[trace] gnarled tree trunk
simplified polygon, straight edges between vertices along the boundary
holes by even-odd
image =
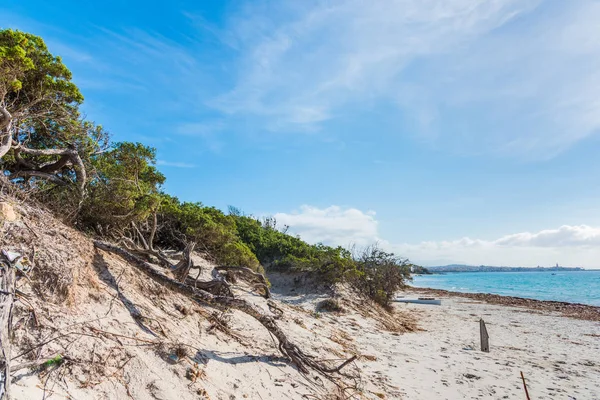
[[[190,270],[194,267],[192,258],[192,254],[196,245],[196,242],[191,242],[186,245],[183,253],[183,257],[179,263],[175,266],[174,273],[176,274],[177,278],[180,282],[185,282],[185,281],[189,274]]]
[[[62,186],[69,184],[69,182],[62,179],[55,174],[68,165],[72,165],[74,171],[76,176],[77,185],[82,196],[86,185],[87,177],[84,164],[77,151],[73,148],[59,149],[34,149],[28,148],[14,141],[12,129],[13,117],[7,109],[0,105],[0,160],[12,149],[14,149],[18,168],[11,173],[8,179],[24,178],[26,179],[32,177],[43,179]],[[57,161],[41,165],[26,161],[21,157],[21,153],[36,156],[60,156]]]

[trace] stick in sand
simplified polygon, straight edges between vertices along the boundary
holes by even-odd
[[[530,398],[526,384],[526,383],[523,372],[522,371],[520,372],[523,383],[526,396],[527,400],[531,400]]]

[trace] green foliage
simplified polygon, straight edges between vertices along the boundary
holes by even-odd
[[[239,237],[251,249],[262,265],[273,270],[303,272],[313,272],[318,273],[324,283],[335,283],[356,276],[358,272],[349,251],[340,247],[332,247],[321,244],[311,245],[305,242],[298,237],[292,236],[283,231],[278,230],[276,222],[272,217],[261,220],[248,216],[244,216],[239,212],[232,213],[230,208],[230,214],[235,220]]]
[[[83,102],[83,97],[77,87],[71,82],[72,74],[62,62],[61,58],[51,55],[44,41],[39,36],[10,29],[0,30],[0,79],[1,89],[26,90],[32,93],[39,93],[36,97],[46,97],[47,94],[52,93],[56,96],[56,100],[68,103],[79,103]]]
[[[64,360],[63,356],[59,354],[53,358],[46,361],[43,365],[44,367],[48,367],[62,364]]]
[[[0,101],[18,122],[21,142],[27,137],[28,142],[38,148],[62,147],[53,145],[58,141],[64,143],[81,133],[81,125],[78,107],[83,101],[83,97],[77,86],[71,81],[72,75],[70,71],[62,62],[61,58],[51,54],[43,40],[37,36],[16,30],[6,29],[0,31]]]
[[[310,272],[318,275],[321,282],[328,284],[343,282],[350,283],[365,295],[382,305],[387,306],[396,292],[404,286],[406,280],[410,278],[410,269],[412,265],[407,260],[399,258],[392,253],[384,252],[376,246],[368,247],[358,254],[354,255],[349,250],[339,247],[332,247],[321,244],[311,245],[300,239],[277,229],[276,221],[270,217],[262,220],[242,215],[239,210],[230,208],[230,216],[235,218],[239,237],[254,253],[262,264],[272,270],[295,272]]]
[[[411,279],[410,274],[412,264],[407,260],[396,256],[392,253],[387,253],[374,245],[368,247],[355,257],[355,262],[360,273],[352,282],[357,289],[378,303],[384,306],[388,306],[396,292],[405,286],[406,281]]]
[[[420,266],[416,266],[416,264],[413,268],[412,273],[415,274],[419,274],[428,275],[432,274],[427,268]]]
[[[186,202],[180,203],[176,198],[165,195],[161,210],[161,220],[169,229],[161,229],[159,240],[171,244],[178,241],[193,241],[198,244],[197,248],[204,251],[214,258],[217,263],[224,265],[244,266],[257,271],[264,272],[255,255],[247,245],[241,241],[238,235],[234,218],[213,207],[207,207],[199,203]]]
[[[80,222],[83,227],[90,228],[101,234],[108,233],[111,229],[120,232],[133,222],[144,221],[157,210],[162,199],[160,192],[160,187],[165,181],[164,175],[155,168],[156,149],[138,143],[122,142],[113,145],[111,150],[94,156],[90,160],[90,164],[93,169],[93,174],[88,186],[88,195],[85,200],[80,215]]]
[[[43,40],[38,36],[11,29],[0,30],[0,109],[12,118],[2,121],[6,131],[1,133],[7,135],[20,146],[40,150],[74,148],[85,163],[93,154],[104,149],[108,142],[108,135],[101,127],[82,119],[79,110],[83,97],[77,86],[71,81],[72,74],[59,57],[51,54]],[[0,157],[0,164],[3,170],[9,173],[25,170],[43,172],[58,159],[56,155],[30,155],[14,150]],[[68,198],[73,197],[70,188],[59,189],[41,179],[17,179],[17,183],[41,189],[43,195],[41,199],[51,205],[69,205]],[[61,166],[60,170],[50,172],[64,182],[75,181],[75,176],[72,164],[68,163]],[[52,188],[52,193],[45,193]]]

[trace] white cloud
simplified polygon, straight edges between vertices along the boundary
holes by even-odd
[[[298,234],[305,240],[312,243],[320,242],[332,245],[348,246],[352,244],[367,245],[377,241],[377,223],[374,211],[363,212],[354,208],[344,209],[338,206],[332,206],[322,209],[305,205],[297,212],[289,213],[278,213],[274,215],[279,224],[288,225],[292,234]]]
[[[444,263],[454,262],[478,265],[482,264],[495,265],[530,266],[559,264],[594,268],[600,268],[600,228],[583,225],[574,226],[564,225],[556,229],[548,229],[535,232],[524,232],[506,235],[494,240],[486,240],[466,238],[450,241],[430,242],[424,242],[416,244],[400,244],[391,246],[395,251],[430,265],[442,263],[435,261],[444,259]]]
[[[600,246],[600,228],[596,228],[585,225],[574,226],[564,225],[557,229],[553,229],[543,230],[536,233],[525,232],[505,236],[495,241],[494,244],[502,246],[524,246],[547,247],[581,247]]]
[[[298,234],[305,240],[311,243],[321,242],[331,245],[349,246],[353,244],[363,246],[378,243],[385,249],[407,257],[416,262],[428,265],[436,265],[454,263],[523,266],[552,265],[558,262],[562,265],[581,266],[591,268],[600,266],[600,227],[593,227],[585,225],[565,225],[555,229],[548,229],[535,232],[524,232],[506,235],[494,240],[473,239],[468,237],[455,240],[439,241],[427,241],[419,243],[393,243],[380,237],[378,230],[378,222],[374,211],[364,212],[358,209],[333,206],[322,209],[304,204],[297,212],[274,214],[279,224],[289,225],[291,234]]]
[[[392,0],[385,1],[343,0],[333,2],[272,3],[254,2],[240,15],[232,19],[227,34],[228,43],[239,52],[238,75],[233,89],[211,103],[225,113],[261,115],[269,126],[281,129],[312,129],[322,121],[343,115],[347,107],[358,104],[365,110],[374,102],[383,101],[395,104],[411,118],[416,130],[428,138],[435,138],[459,151],[516,154],[534,158],[551,157],[576,142],[596,132],[600,126],[600,31],[600,3],[591,0],[575,2],[544,2],[540,0]]]

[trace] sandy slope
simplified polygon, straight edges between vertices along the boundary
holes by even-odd
[[[13,203],[18,219],[0,224],[0,248],[26,255],[35,267],[28,278],[19,280],[18,289],[27,295],[15,304],[14,313],[13,364],[49,358],[61,353],[68,361],[39,371],[23,369],[13,375],[14,399],[168,399],[179,400],[205,398],[218,399],[272,399],[331,398],[339,389],[333,383],[316,374],[303,375],[282,358],[272,337],[257,321],[245,314],[235,311],[224,313],[197,304],[156,284],[117,256],[95,249],[90,239],[73,229],[68,228],[43,211],[24,204]],[[312,295],[296,304],[294,295],[276,301],[283,313],[278,322],[291,339],[307,353],[336,365],[355,354],[351,338],[341,330],[335,314],[315,314],[315,305],[324,296]],[[243,287],[235,293],[269,312],[266,300]],[[378,393],[386,392],[385,386],[358,382],[363,398],[378,398],[367,387]],[[372,330],[381,325],[380,321],[349,312],[344,318],[354,318]],[[358,376],[357,364],[347,366],[344,371]],[[204,261],[205,277],[210,280],[212,266]],[[184,350],[176,363],[170,358],[178,348]],[[341,387],[356,384],[350,380]]]
[[[21,370],[14,377],[14,399],[175,399],[337,399],[341,392],[348,398],[379,399],[461,399],[465,398],[524,399],[519,371],[525,372],[533,399],[600,399],[600,323],[583,321],[521,308],[493,305],[457,297],[445,298],[442,306],[401,305],[392,322],[388,315],[370,311],[373,307],[347,294],[340,301],[346,313],[315,313],[317,305],[328,293],[314,291],[314,284],[272,275],[274,300],[284,313],[278,321],[293,341],[307,352],[335,364],[355,354],[361,357],[343,371],[353,375],[336,386],[314,374],[304,376],[282,359],[269,333],[253,319],[237,311],[219,315],[219,325],[211,310],[167,290],[140,275],[119,257],[94,249],[89,239],[77,231],[67,228],[43,212],[16,203],[19,219],[1,226],[0,247],[30,255],[36,266],[29,281],[22,279],[18,287],[30,297],[14,307],[15,354],[35,349],[16,359],[15,363],[61,354],[69,358],[68,362],[40,371]],[[478,352],[478,318],[485,318],[491,338],[491,353]],[[243,287],[236,293],[268,311],[266,301]],[[177,348],[184,349],[181,359],[174,363],[169,357]],[[414,329],[414,320],[419,320],[420,331],[399,334]],[[205,275],[210,276],[210,264],[205,264]],[[219,328],[224,322],[229,328],[229,333]],[[29,305],[36,309],[37,323]]]

